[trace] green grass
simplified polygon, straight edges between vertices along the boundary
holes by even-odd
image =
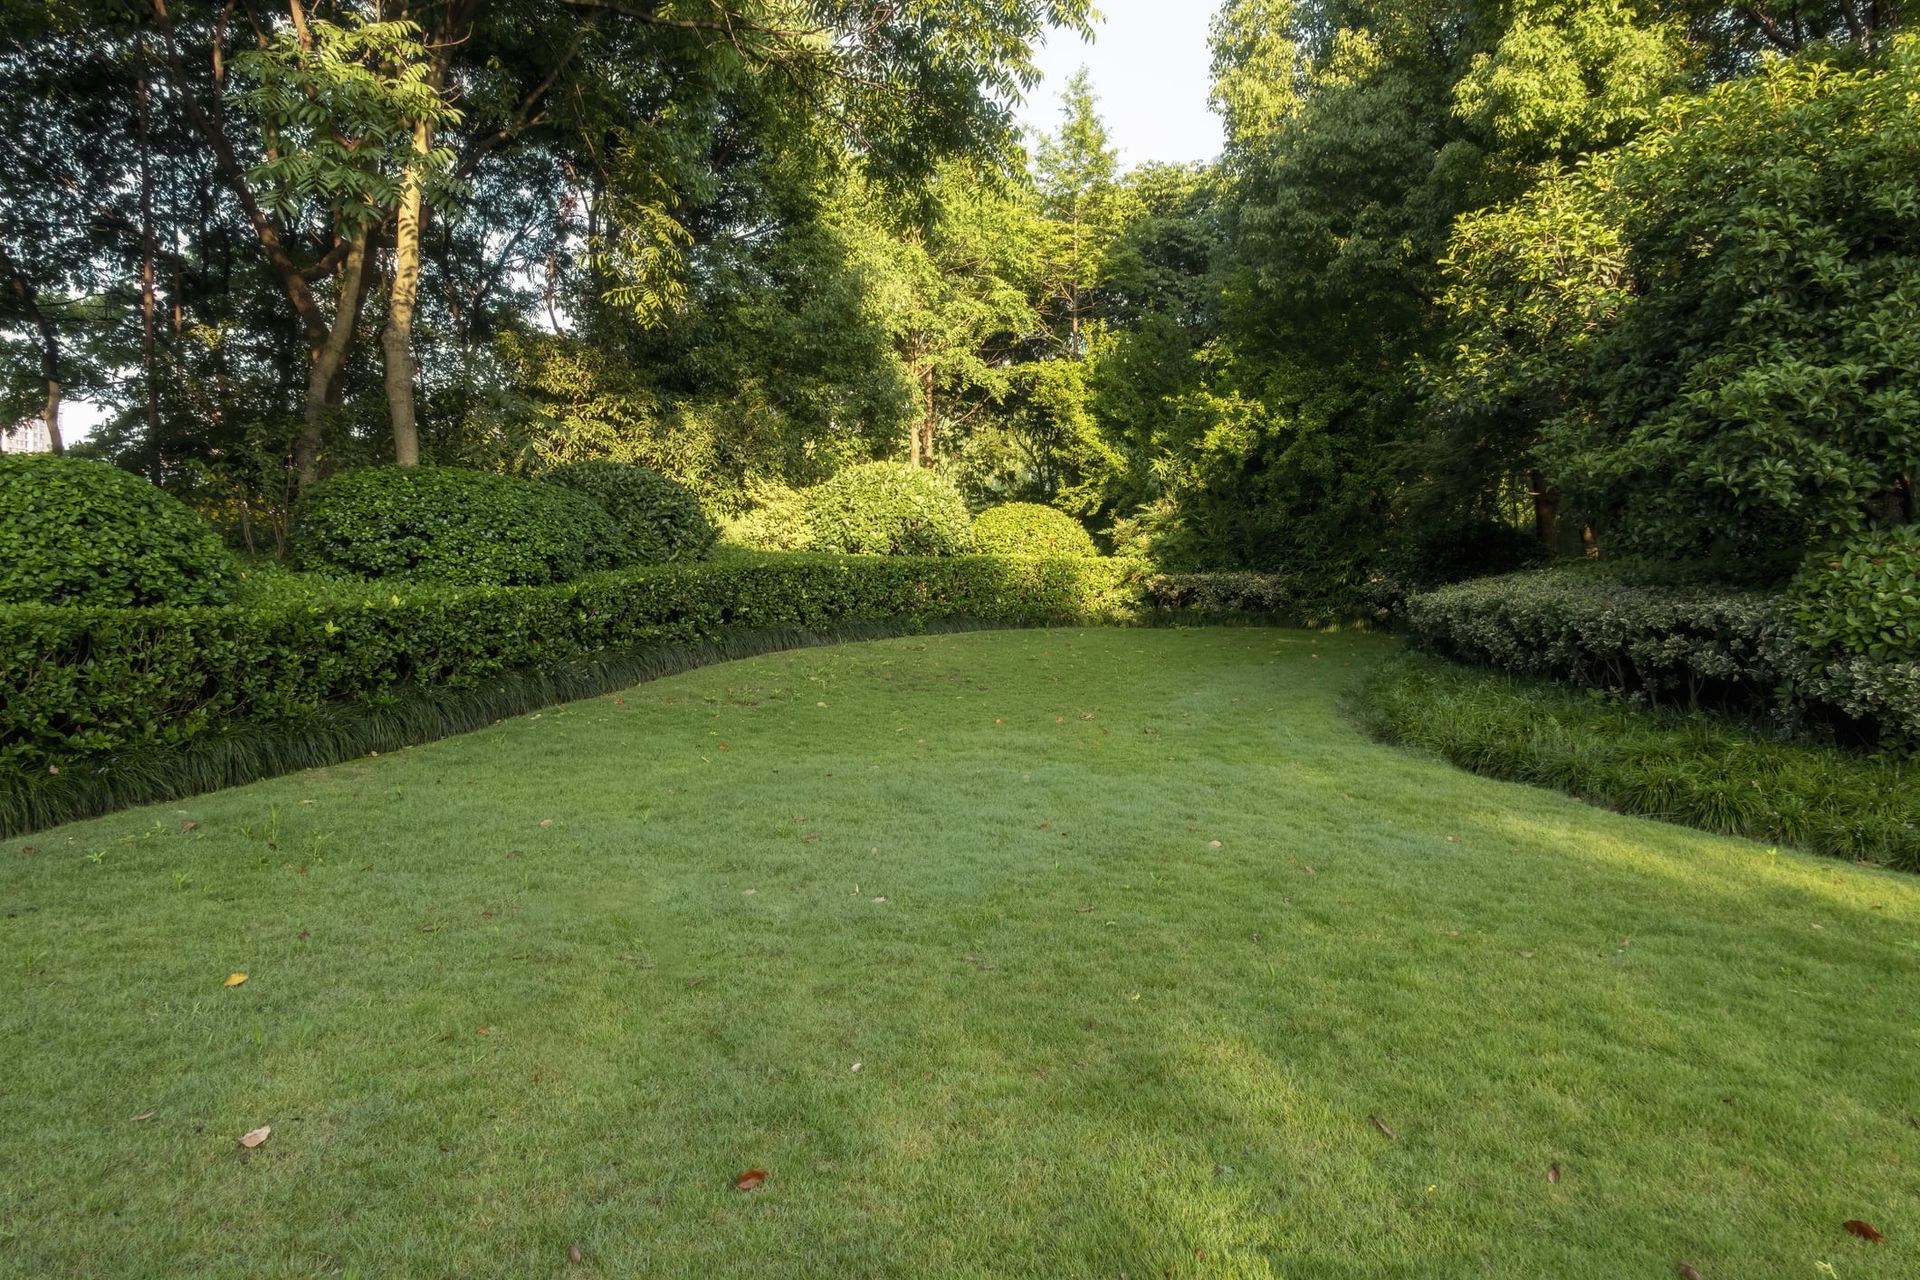
[[[1371,743],[1340,717],[1340,691],[1390,647],[1379,639],[1244,630],[1011,632],[930,637],[782,654],[705,669],[399,753],[57,829],[0,848],[0,1275],[469,1277],[1660,1277],[1685,1259],[1708,1279],[1920,1274],[1920,880],[1596,810]],[[1847,1218],[1886,1232],[1879,1246],[1846,1235]],[[750,1166],[771,1175],[751,1194],[729,1187]],[[261,1123],[274,1134],[249,1154],[235,1140]]]
[[[1381,740],[1432,751],[1453,764],[1493,777],[1557,788],[1606,807],[1747,838],[1794,844],[1810,851],[1920,872],[1920,763],[1913,759],[1776,739],[1725,717],[1634,706],[1608,694],[1405,653],[1373,670],[1358,689],[1353,703],[1360,723]]]

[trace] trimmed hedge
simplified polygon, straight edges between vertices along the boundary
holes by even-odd
[[[1561,680],[1657,705],[1710,708],[1759,717],[1851,741],[1904,749],[1920,745],[1920,658],[1891,648],[1876,653],[1849,653],[1824,626],[1795,616],[1810,611],[1801,597],[1711,587],[1643,585],[1625,582],[1596,566],[1578,566],[1471,581],[1409,598],[1404,609],[1407,623],[1420,647],[1441,656],[1528,676]]]
[[[901,556],[949,556],[971,553],[975,544],[972,523],[961,495],[951,484],[928,471],[907,464],[879,462],[849,467],[807,493],[807,513],[814,551]]]
[[[909,624],[956,616],[1009,625],[1130,620],[1138,616],[1137,598],[1113,562],[1035,558],[865,559],[785,555],[592,575],[570,584],[528,588],[352,587],[299,591],[246,606],[140,609],[0,608],[0,685],[12,693],[0,706],[0,776],[32,777],[109,767],[124,752],[175,747],[235,724],[296,725],[333,704],[382,702],[410,689],[468,689],[509,672],[557,668],[610,653],[707,642],[731,630],[834,627],[881,622]]]
[[[1006,503],[986,509],[973,519],[973,530],[979,552],[986,554],[1013,555],[1059,555],[1092,556],[1099,554],[1091,536],[1080,522],[1052,507],[1035,503]]]
[[[218,603],[230,598],[239,570],[215,531],[187,506],[139,476],[106,463],[76,457],[30,454],[0,456],[0,602],[100,606],[194,605]]]
[[[564,487],[462,468],[385,466],[344,472],[310,487],[299,500],[290,539],[290,558],[303,569],[361,578],[471,585],[538,585],[569,581],[586,572],[623,565],[629,559],[624,538],[613,518],[594,501]]]
[[[1818,853],[1880,862],[1908,871],[1920,871],[1920,764],[1773,739],[1721,718],[1643,708],[1560,685],[1452,665],[1419,655],[1405,655],[1378,668],[1352,699],[1360,722],[1376,738],[1433,752],[1457,766],[1489,776],[1558,789],[1600,806],[1732,835],[1799,846]]]
[[[603,459],[594,459],[561,465],[545,473],[540,479],[586,496],[604,509],[620,527],[625,541],[626,563],[665,563],[700,560],[710,553],[717,533],[694,494],[682,484],[646,467]]]

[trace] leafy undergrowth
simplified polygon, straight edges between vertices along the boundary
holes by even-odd
[[[1638,708],[1602,694],[1406,654],[1384,664],[1367,678],[1353,701],[1363,726],[1381,739],[1434,752],[1455,765],[1494,777],[1556,788],[1607,807],[1727,834],[1796,845],[1815,852],[1920,871],[1920,765],[1913,760],[1776,740],[1719,717]]]
[[[806,650],[704,669],[420,748],[41,833],[0,852],[0,1274],[248,1276],[1475,1277],[1765,1276],[1910,1277],[1920,1265],[1920,880],[1608,813],[1370,743],[1340,716],[1340,691],[1387,649],[1379,639],[1238,630],[993,632]]]

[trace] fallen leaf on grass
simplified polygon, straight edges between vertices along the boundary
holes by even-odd
[[[1535,957],[1536,952],[1528,950],[1530,951],[1521,951],[1517,953],[1521,958],[1531,959]]]
[[[244,983],[248,980],[248,974],[241,972],[236,972],[231,974],[224,982],[224,986],[229,988],[236,987]]]
[[[1678,1265],[1678,1275],[1685,1280],[1703,1280],[1701,1274],[1694,1268],[1682,1260]]]
[[[1548,1179],[1550,1184],[1557,1185],[1561,1182],[1561,1173],[1560,1168],[1556,1162],[1550,1165],[1548,1172]]]
[[[180,824],[180,831],[184,833],[196,829],[199,824],[196,821],[190,820],[183,820]]]
[[[1221,841],[1217,840],[1209,841],[1208,847],[1211,849],[1219,849],[1223,847]]]
[[[153,1118],[156,1113],[154,1110],[148,1110],[130,1117],[130,1121],[145,1121]]]
[[[538,825],[543,828],[553,826],[553,819],[544,819]]]
[[[271,1132],[271,1125],[263,1125],[248,1132],[239,1139],[240,1146],[247,1149],[257,1148],[267,1140]]]
[[[751,1168],[737,1178],[733,1185],[736,1190],[744,1192],[755,1190],[763,1184],[768,1176],[765,1170],[755,1168]]]
[[[708,980],[704,976],[687,981],[685,985],[689,988],[696,987]]]
[[[482,1035],[486,1035],[490,1034],[490,1026],[483,1025],[478,1027],[476,1030],[477,1034]]]
[[[1885,1236],[1868,1223],[1858,1220],[1848,1220],[1843,1225],[1848,1232],[1864,1240],[1875,1243],[1882,1242]]]
[[[1090,904],[1075,908],[1076,913],[1081,914],[1091,913],[1094,909],[1093,905]]]
[[[568,1253],[569,1262],[575,1265],[580,1265],[583,1261],[583,1254],[579,1246],[570,1246]]]
[[[1378,1131],[1390,1139],[1397,1139],[1397,1134],[1376,1115],[1369,1115],[1368,1120]]]

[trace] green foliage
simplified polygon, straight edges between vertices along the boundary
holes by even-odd
[[[970,517],[958,491],[948,482],[923,469],[899,463],[868,463],[849,468],[810,491],[806,505],[814,548],[821,551],[897,556],[952,556],[973,550],[974,538]]]
[[[1044,505],[1032,503],[1008,503],[986,509],[973,519],[973,530],[978,549],[983,554],[1092,556],[1098,553],[1092,539],[1081,523],[1064,513]]]
[[[749,496],[754,505],[746,512],[725,525],[721,534],[722,540],[730,544],[750,549],[766,551],[803,551],[811,548],[813,537],[812,528],[808,518],[806,493],[781,485],[765,484],[751,489]]]
[[[1156,608],[1177,614],[1196,614],[1216,618],[1229,615],[1249,615],[1259,617],[1286,617],[1294,621],[1299,597],[1289,580],[1279,575],[1243,571],[1214,573],[1154,574],[1144,584],[1145,598]]]
[[[1770,637],[1777,624],[1774,599],[1766,594],[1705,587],[1683,588],[1633,585],[1595,567],[1530,572],[1470,581],[1412,597],[1405,608],[1408,623],[1421,646],[1445,657],[1531,676],[1552,678],[1653,702],[1755,709],[1769,704],[1780,676],[1770,656]]]
[[[230,596],[238,569],[210,526],[182,503],[136,475],[101,462],[42,454],[0,454],[0,602],[108,606],[219,603]]]
[[[1912,517],[1909,472],[1920,447],[1920,404],[1907,375],[1920,361],[1920,197],[1912,160],[1920,151],[1920,41],[1903,37],[1871,65],[1829,50],[1771,63],[1758,74],[1665,105],[1651,128],[1606,158],[1549,179],[1517,205],[1464,221],[1454,247],[1456,286],[1448,301],[1461,322],[1460,368],[1485,393],[1550,418],[1537,454],[1614,550],[1670,561],[1709,559],[1726,572],[1770,579],[1788,574],[1809,546]]]
[[[248,604],[196,609],[0,608],[0,682],[11,694],[0,706],[0,771],[59,776],[129,749],[176,746],[241,723],[298,727],[337,703],[379,704],[404,689],[471,690],[508,672],[547,670],[651,645],[708,643],[735,629],[814,628],[964,617],[1002,624],[1127,619],[1137,611],[1137,597],[1122,569],[1108,561],[1074,558],[847,558],[786,555],[631,569],[549,586],[489,587],[404,584],[287,584]]]
[[[1810,649],[1831,655],[1920,660],[1920,526],[1909,525],[1850,543],[1835,558],[1813,555],[1789,588],[1787,599],[1799,636]]]
[[[316,484],[303,495],[295,515],[290,547],[294,562],[305,569],[362,578],[487,585],[534,585],[568,581],[583,573],[624,563],[629,555],[618,523],[594,501],[562,487],[454,467],[377,467],[346,472]]]
[[[703,559],[711,549],[717,534],[697,499],[687,488],[649,468],[602,459],[592,459],[559,466],[541,476],[543,481],[559,485],[590,498],[612,516],[621,533],[625,549],[624,563],[659,563]]]
[[[1645,709],[1559,686],[1407,656],[1375,671],[1356,698],[1362,722],[1376,737],[1433,752],[1464,769],[1504,779],[1555,788],[1602,806],[1752,839],[1797,845],[1820,854],[1879,862],[1920,872],[1920,772],[1913,763],[1782,741],[1715,717]]]

